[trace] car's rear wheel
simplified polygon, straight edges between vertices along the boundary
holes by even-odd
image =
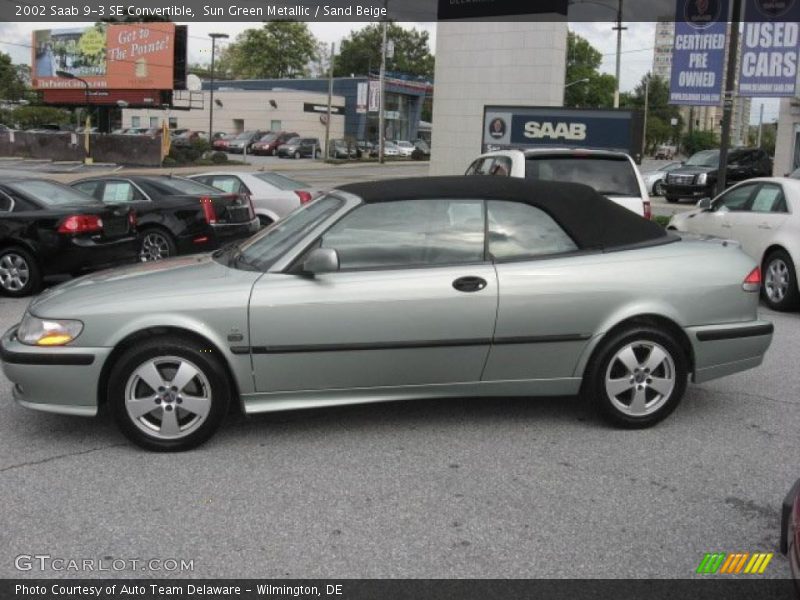
[[[677,203],[679,199],[677,197],[673,197],[667,196],[666,199],[668,203]]]
[[[42,283],[41,271],[35,259],[27,250],[17,247],[11,247],[0,250],[0,289],[6,296],[17,297],[26,296],[37,292],[41,289]]]
[[[123,353],[112,369],[109,379],[108,399],[111,410],[120,429],[131,441],[144,448],[156,451],[183,451],[198,446],[214,434],[227,412],[230,399],[230,387],[224,366],[214,353],[188,339],[169,337],[158,337],[132,347]]]
[[[654,195],[659,196],[663,196],[664,194],[664,186],[663,181],[659,180],[659,181],[655,182],[653,189]]]
[[[769,254],[764,263],[764,267],[762,295],[767,305],[773,310],[782,311],[792,310],[800,304],[800,295],[795,267],[789,254],[783,250],[776,250]]]
[[[148,262],[162,260],[174,256],[177,252],[177,247],[172,237],[166,232],[156,229],[148,229],[143,232],[139,255],[141,262]]]
[[[645,326],[634,326],[619,331],[601,343],[587,369],[583,391],[588,400],[593,403],[603,418],[614,425],[629,428],[640,428],[652,426],[667,417],[679,404],[686,389],[688,370],[687,359],[684,351],[671,335],[658,329]]]

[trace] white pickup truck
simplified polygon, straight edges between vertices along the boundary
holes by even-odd
[[[618,204],[648,219],[652,217],[650,198],[641,176],[632,158],[627,154],[615,151],[541,148],[526,150],[503,150],[486,153],[477,158],[466,171],[466,175],[507,176],[537,180],[574,182],[588,185]]]

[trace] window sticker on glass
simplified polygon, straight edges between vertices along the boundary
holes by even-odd
[[[103,203],[123,203],[133,201],[133,193],[132,186],[126,182],[107,182],[104,189],[103,198]]]
[[[238,186],[233,178],[228,177],[224,178],[217,178],[213,180],[213,187],[214,187],[228,193],[233,193],[238,190]]]

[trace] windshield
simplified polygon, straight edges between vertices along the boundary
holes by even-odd
[[[57,207],[74,205],[77,206],[84,205],[100,204],[100,202],[89,196],[70,187],[53,182],[36,180],[30,180],[22,182],[15,182],[8,184],[11,189],[23,195],[26,195],[47,206]]]
[[[286,252],[323,221],[335,213],[344,204],[344,200],[334,195],[329,195],[299,208],[283,219],[245,242],[231,260],[229,265],[233,267],[242,267],[263,271],[268,269]]]
[[[534,156],[526,158],[526,178],[534,180],[571,182],[587,185],[604,195],[640,197],[641,193],[633,167],[625,157],[557,156],[546,156],[538,157]]]
[[[267,134],[262,137],[259,141],[263,143],[265,143],[273,141],[278,138],[276,134]]]
[[[286,143],[286,145],[296,145],[300,144],[301,138],[297,137],[294,137],[289,139]]]
[[[235,139],[242,140],[251,138],[254,134],[254,132],[244,132],[238,135],[237,135]]]
[[[264,172],[254,174],[255,177],[280,189],[285,190],[294,190],[308,188],[307,184],[291,179],[290,178],[276,173]]]
[[[718,167],[719,163],[719,150],[705,150],[692,155],[685,163],[686,166]]]

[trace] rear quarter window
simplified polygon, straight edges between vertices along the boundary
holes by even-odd
[[[641,193],[633,166],[626,158],[601,157],[553,156],[527,157],[525,175],[527,179],[543,181],[558,181],[576,183],[588,185],[603,195],[639,197]]]

